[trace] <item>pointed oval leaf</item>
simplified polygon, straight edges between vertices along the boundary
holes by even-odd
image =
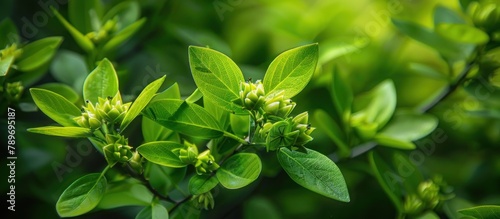
[[[282,53],[274,59],[268,68],[264,77],[263,82],[266,93],[270,94],[274,92],[284,91],[284,98],[292,98],[303,90],[311,78],[316,68],[318,60],[318,44],[315,43],[291,49]]]
[[[330,198],[341,201],[346,202],[350,201],[348,190],[343,176],[336,164],[326,156],[313,150],[306,148],[306,152],[294,151],[287,148],[282,148],[278,150],[277,156],[280,164],[294,182],[312,191]]]
[[[137,117],[144,108],[147,105],[164,82],[166,76],[164,76],[154,81],[145,87],[144,89],[133,103],[130,108],[127,112],[120,126],[120,132],[124,132],[123,131],[132,121],[135,117]]]
[[[35,88],[31,88],[30,92],[35,103],[39,108],[43,112],[49,117],[55,121],[63,126],[77,126],[76,122],[72,119],[81,115],[81,111],[74,105],[69,101],[60,95],[51,91]]]
[[[437,26],[436,31],[442,37],[458,43],[466,43],[478,45],[484,44],[488,42],[489,38],[488,34],[479,29],[469,25],[465,24],[452,24],[444,23]]]
[[[228,111],[233,111],[237,113],[244,113],[242,107],[234,103],[233,100],[239,99],[240,83],[245,81],[242,73],[238,66],[227,56],[217,51],[203,47],[189,46],[189,61],[192,74],[195,82],[199,89],[203,94],[204,98],[210,99],[218,103],[222,107]]]
[[[6,76],[14,60],[14,56],[10,56],[0,59],[0,77]]]
[[[257,179],[262,169],[262,164],[260,158],[256,154],[250,153],[240,153],[232,156],[225,161],[217,171],[216,174],[217,178],[222,185],[226,188],[231,189],[236,189],[241,188],[248,185]]]
[[[54,14],[63,25],[69,32],[72,36],[78,45],[84,50],[89,53],[93,51],[94,49],[94,45],[92,41],[88,38],[86,37],[79,31],[66,20],[57,10],[52,7],[51,8],[51,9]]]
[[[141,19],[133,23],[117,33],[106,43],[103,49],[106,53],[111,51],[120,45],[127,40],[135,33],[141,28],[146,21],[146,17]]]
[[[169,214],[167,210],[164,206],[159,203],[153,203],[149,206],[144,208],[136,215],[135,219],[167,219],[169,218]]]
[[[474,217],[472,218],[481,219],[487,219],[500,218],[500,206],[490,205],[483,205],[485,206],[480,206],[469,208],[459,210],[458,212],[464,215]]]
[[[107,13],[103,16],[102,21],[107,21],[113,19],[117,16],[118,22],[122,28],[125,28],[133,23],[139,18],[140,14],[140,6],[138,2],[132,1],[126,1],[117,4],[107,11]]]
[[[158,141],[165,141],[170,140],[174,141],[178,138],[178,134],[169,129],[168,129],[161,125],[146,117],[142,117],[142,131],[145,142]],[[164,91],[155,95],[152,100],[167,99],[176,99],[180,100],[181,97],[178,84],[174,83],[173,85]]]
[[[415,145],[411,142],[419,139],[431,133],[436,128],[438,124],[438,119],[431,115],[422,115],[414,113],[408,112],[402,112],[395,115],[391,121],[379,132],[375,138],[378,143],[385,146],[389,146],[398,147],[404,149],[414,149]]]
[[[119,84],[117,75],[115,70],[111,62],[107,59],[103,59],[96,68],[89,74],[84,83],[83,94],[85,100],[89,100],[93,103],[97,103],[99,97],[103,98],[110,97],[114,97],[117,93]]]
[[[66,137],[80,138],[91,137],[92,133],[91,129],[87,128],[77,127],[67,127],[51,126],[47,126],[45,127],[29,128],[28,131],[30,132],[47,135]]]
[[[99,173],[94,173],[83,176],[71,184],[62,194],[56,204],[56,208],[58,213],[61,217],[72,217],[81,215],[90,211],[96,207],[102,198],[106,191],[107,181],[105,177]]]
[[[141,184],[136,181],[119,181],[115,183],[110,183],[105,194],[99,203],[97,208],[106,209],[110,209],[125,206],[149,206],[154,197],[147,187]]]
[[[378,125],[378,127],[383,127],[391,118],[393,114],[396,107],[396,91],[392,80],[385,80],[378,85],[373,89],[370,92],[372,98],[368,106],[364,110],[366,113],[367,122],[374,123]]]
[[[17,64],[18,70],[25,72],[32,71],[46,63],[50,61],[56,52],[58,48],[62,41],[62,37],[48,37],[36,41],[29,44],[23,47],[23,52],[21,56],[16,62]]]
[[[189,181],[189,190],[191,194],[196,195],[197,195],[208,192],[216,186],[217,186],[219,182],[217,178],[217,177],[212,176],[208,175],[194,175]]]
[[[162,125],[167,128],[189,136],[210,139],[216,138],[222,136],[224,132],[220,127],[217,121],[203,108],[195,104],[188,103],[180,100],[170,99],[162,99],[164,100],[152,101],[143,113],[144,116]]]
[[[53,92],[59,94],[72,103],[76,103],[80,98],[80,96],[69,86],[65,84],[61,83],[47,83],[36,87],[38,88],[48,90]]]
[[[150,142],[143,144],[137,148],[137,151],[145,158],[149,161],[160,165],[177,168],[186,166],[186,164],[179,159],[178,150],[186,147],[181,144],[175,142],[163,141],[157,141],[155,142]]]

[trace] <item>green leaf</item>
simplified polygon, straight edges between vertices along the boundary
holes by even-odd
[[[189,192],[193,195],[197,195],[208,192],[218,185],[219,181],[218,181],[217,177],[206,175],[194,175],[189,181]]]
[[[13,21],[9,18],[4,18],[0,23],[0,33],[2,33],[2,36],[0,36],[0,48],[2,49],[6,47],[4,46],[10,45],[14,43],[19,43],[19,36],[17,28]]]
[[[65,84],[59,83],[48,83],[38,86],[37,88],[48,90],[53,92],[59,94],[72,103],[76,103],[79,99],[80,97],[72,88]]]
[[[457,211],[460,213],[467,216],[470,216],[477,219],[487,219],[500,218],[500,206],[496,205],[482,205],[484,206],[480,206],[469,208],[464,209]]]
[[[318,60],[318,44],[310,44],[304,46],[298,47],[284,52],[275,58],[269,66],[264,77],[263,82],[266,93],[270,94],[274,92],[284,91],[284,98],[292,98],[303,90],[311,78],[316,68]]]
[[[92,27],[92,16],[97,16],[96,20],[101,18],[102,12],[102,8],[100,0],[72,0],[68,2],[68,12],[69,20],[74,27],[80,32],[85,34],[90,32],[95,31]],[[93,15],[90,14],[93,13]]]
[[[96,207],[102,198],[106,191],[107,184],[107,180],[102,174],[98,173],[94,173],[83,176],[71,184],[62,194],[56,204],[56,209],[60,217],[72,217],[81,215],[90,211]]]
[[[77,127],[67,127],[51,126],[47,126],[45,127],[29,128],[28,131],[35,133],[47,135],[66,137],[83,138],[92,136],[92,132],[91,129],[87,128]]]
[[[152,187],[156,190],[161,194],[167,195],[174,189],[178,188],[179,184],[184,178],[186,174],[187,167],[179,168],[175,168],[163,166],[150,162],[148,162],[144,172],[144,176],[146,176],[150,183]]]
[[[170,129],[189,136],[210,139],[216,138],[222,136],[224,131],[219,126],[217,121],[203,108],[195,104],[191,104],[180,100],[168,99],[163,99],[165,100],[152,101],[147,108],[143,112],[144,116]]]
[[[232,189],[236,189],[244,187],[248,185],[257,179],[262,169],[262,164],[259,157],[255,154],[251,153],[239,153],[232,156],[226,160],[216,172],[216,176],[219,181],[225,188]]]
[[[339,149],[343,151],[344,155],[348,155],[350,154],[350,150],[347,144],[347,138],[345,133],[338,125],[324,110],[319,109],[315,111],[314,115],[315,123],[318,127],[320,129],[325,132],[330,139],[339,147]]]
[[[122,131],[131,123],[133,119],[139,115],[146,105],[147,105],[164,82],[166,76],[161,77],[161,78],[156,80],[145,87],[144,89],[133,103],[130,108],[127,112],[120,126],[120,132],[124,132]]]
[[[379,128],[383,127],[391,118],[393,114],[396,107],[396,92],[393,81],[388,79],[382,82],[369,92],[372,98],[368,106],[362,111],[366,111],[366,121],[369,123],[373,123],[377,124]]]
[[[464,24],[466,23],[464,19],[456,12],[451,9],[448,8],[441,5],[437,5],[434,11],[434,26],[437,26],[442,23],[447,23]]]
[[[87,68],[84,58],[80,54],[67,50],[62,50],[57,53],[54,58],[52,62],[50,67],[50,71],[53,77],[59,81],[69,85],[73,87],[73,88],[78,94],[82,93],[83,84],[87,76],[89,71]]]
[[[107,191],[102,198],[97,207],[103,209],[110,209],[125,206],[149,206],[154,197],[147,187],[141,184],[137,181],[117,181],[112,184],[108,185]]]
[[[215,50],[200,47],[190,46],[189,49],[189,59],[191,71],[195,82],[204,97],[218,103],[222,107],[228,111],[233,111],[238,114],[244,113],[243,108],[232,101],[239,98],[240,84],[244,79],[241,71],[237,65],[227,56]]]
[[[277,155],[280,164],[294,182],[312,191],[330,198],[344,202],[349,202],[350,199],[347,187],[343,176],[336,164],[323,154],[306,148],[306,152],[294,151],[287,148],[279,148]]]
[[[164,206],[159,203],[152,203],[150,206],[146,207],[138,213],[135,219],[167,219],[169,218],[169,214],[167,210]]]
[[[319,65],[323,65],[329,62],[330,61],[347,54],[354,52],[367,45],[368,40],[347,42],[343,40],[339,40],[335,39],[334,40],[330,40],[325,42],[321,42],[321,47],[319,47]]]
[[[194,103],[201,99],[203,96],[203,95],[199,89],[197,89],[199,88],[195,89],[191,95],[185,99],[185,101],[190,103]]]
[[[142,131],[144,138],[145,142],[158,141],[165,141],[169,140],[174,141],[178,138],[178,134],[168,129],[161,125],[146,117],[142,117]],[[181,97],[178,85],[179,84],[175,83],[173,85],[161,93],[157,94],[153,97],[153,101],[163,99],[175,99],[179,100]]]
[[[146,21],[146,17],[141,19],[128,26],[117,33],[104,45],[103,50],[106,54],[107,53],[114,49],[123,43],[130,38],[133,34],[139,30]]]
[[[96,68],[89,74],[84,83],[83,94],[84,100],[88,100],[93,103],[97,103],[98,97],[105,98],[110,97],[114,97],[117,93],[119,84],[117,75],[115,70],[111,62],[107,59],[103,59]]]
[[[374,139],[381,145],[405,149],[414,149],[415,145],[411,142],[419,139],[429,134],[436,128],[438,124],[438,119],[431,115],[422,115],[410,112],[403,112],[401,113],[397,113],[393,118],[377,135]],[[402,144],[398,144],[397,140],[403,142],[407,142]],[[395,142],[391,142],[390,139],[394,139]],[[410,147],[406,146],[413,145]]]
[[[0,77],[6,76],[14,60],[14,56],[8,56],[8,57],[0,59]]]
[[[157,141],[155,142],[150,142],[143,144],[137,148],[137,151],[145,158],[149,161],[158,164],[165,166],[177,168],[183,167],[187,165],[179,159],[178,150],[186,147],[181,144],[175,142],[163,141]]]
[[[63,25],[69,32],[72,36],[76,42],[82,49],[88,53],[92,52],[94,49],[94,45],[92,41],[88,38],[86,37],[68,22],[57,10],[52,7],[51,8],[51,9],[54,14]]]
[[[31,88],[30,92],[35,103],[40,109],[43,112],[49,117],[58,123],[63,126],[77,126],[76,122],[72,119],[81,115],[81,111],[74,105],[69,101],[60,95],[51,91],[35,88]]]
[[[400,176],[395,174],[394,172],[384,160],[382,157],[373,151],[368,154],[369,161],[372,168],[374,174],[377,180],[383,189],[395,206],[398,212],[403,212],[403,208],[402,199],[403,196],[401,191],[397,185],[395,184],[398,180]]]
[[[56,52],[58,48],[62,41],[62,37],[48,37],[36,41],[29,44],[23,47],[23,53],[16,62],[18,70],[25,72],[32,71],[46,63],[50,61]]]
[[[444,23],[437,26],[436,31],[439,35],[446,39],[456,42],[461,43],[465,43],[479,45],[486,44],[489,40],[488,34],[479,29],[469,25],[465,24],[446,24]]]
[[[345,79],[341,77],[340,72],[335,71],[332,78],[333,82],[330,90],[330,94],[332,98],[334,105],[336,111],[339,119],[341,119],[344,124],[348,123],[350,119],[353,99],[353,93],[349,85]]]
[[[125,28],[136,21],[139,18],[140,14],[140,5],[135,1],[126,1],[118,4],[113,7],[106,13],[102,19],[105,22],[114,18],[117,17],[118,21],[117,21],[121,29]]]
[[[442,207],[443,211],[448,218],[451,219],[461,219],[462,215],[458,212],[458,210],[468,208],[470,208],[474,206],[473,204],[466,200],[458,197],[452,198],[454,199],[444,201]]]

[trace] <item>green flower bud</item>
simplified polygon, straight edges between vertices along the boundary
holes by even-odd
[[[210,173],[216,170],[220,167],[215,161],[215,159],[211,154],[210,150],[206,150],[198,155],[197,160],[195,164],[195,166],[197,174],[201,175],[203,174]]]
[[[213,209],[215,204],[214,199],[210,191],[208,192],[197,195],[193,195],[193,198],[192,196],[191,200],[195,207],[199,209],[203,209],[208,210],[209,208]]]
[[[90,103],[88,103],[87,110],[91,111],[91,110],[95,111],[99,118],[113,124],[120,123],[123,119],[125,115],[128,110],[131,103],[123,104],[121,102],[121,97],[119,93],[112,98],[98,98],[98,103],[94,106]]]
[[[258,108],[262,105],[264,101],[264,97],[265,93],[263,85],[260,80],[255,83],[255,84],[251,82],[242,82],[240,86],[240,90],[239,95],[240,95],[241,103],[245,108],[249,110],[253,110]]]
[[[141,155],[140,155],[137,151],[133,153],[132,157],[129,161],[129,164],[137,173],[142,174],[143,170],[142,161],[143,160]]]
[[[185,149],[180,149],[179,154],[179,156],[180,160],[187,164],[195,164],[197,160],[198,155],[198,151],[197,146],[186,141],[183,143],[188,147]]]
[[[422,212],[425,208],[424,204],[420,198],[417,195],[413,194],[409,194],[411,195],[406,196],[405,201],[403,207],[405,213],[410,214],[418,214]]]
[[[500,6],[498,2],[492,1],[485,1],[477,2],[475,1],[470,3],[467,12],[471,18],[475,26],[480,28],[488,33],[492,33],[496,31],[500,30]]]
[[[103,148],[106,160],[111,164],[116,162],[123,163],[128,162],[133,156],[132,150],[131,152],[132,147],[127,145],[123,145],[118,143],[112,143],[114,144],[109,144]]]
[[[89,128],[93,129],[93,130],[98,128],[101,127],[101,123],[97,118],[93,117],[89,117],[88,120]]]
[[[18,102],[21,97],[23,93],[24,89],[21,82],[17,81],[19,82],[6,83],[6,85],[4,89],[5,95],[8,102]]]
[[[300,124],[308,124],[308,112],[306,112],[308,111],[304,112],[296,116],[292,119],[293,125],[296,126]]]
[[[6,49],[0,50],[0,60],[4,59],[6,57],[10,56],[14,56],[14,60],[15,59],[19,58],[22,54],[23,50],[17,48],[17,44],[14,43],[9,46],[8,44],[5,48]]]
[[[284,92],[282,91],[269,96],[265,99],[263,110],[269,115],[271,115],[283,118],[289,117],[288,116],[295,107],[297,105],[290,99],[284,99]]]
[[[421,198],[426,204],[428,208],[432,209],[437,206],[440,200],[440,194],[439,196],[440,188],[440,187],[432,181],[428,180],[419,184],[418,189],[418,193]]]

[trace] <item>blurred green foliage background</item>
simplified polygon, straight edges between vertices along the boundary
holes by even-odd
[[[315,0],[209,0],[161,1],[139,0],[141,16],[148,18],[142,29],[116,51],[113,58],[120,76],[120,91],[129,98],[135,97],[146,84],[166,74],[165,88],[177,81],[184,96],[188,95],[196,88],[189,69],[187,50],[188,45],[208,46],[225,53],[239,65],[246,78],[262,79],[268,65],[276,55],[287,49],[313,42],[319,42],[320,53],[331,45],[343,45],[356,51],[335,59],[325,61],[322,69],[315,74],[310,85],[294,99],[300,111],[321,109],[331,113],[333,108],[329,92],[330,80],[334,67],[347,79],[357,98],[388,77],[394,80],[397,92],[397,107],[411,109],[423,105],[446,85],[447,81],[419,74],[412,69],[412,63],[424,63],[441,72],[446,71],[446,64],[433,49],[398,32],[390,18],[409,20],[428,27],[433,27],[432,14],[437,4],[460,11],[459,1],[409,0],[355,0],[347,1]],[[365,155],[350,159],[341,160],[338,164],[345,177],[351,197],[350,204],[334,201],[304,189],[293,182],[279,168],[273,153],[264,163],[264,177],[245,189],[228,191],[222,188],[215,192],[216,208],[210,211],[202,211],[205,218],[264,218],[393,218],[396,213],[392,204],[373,176]],[[438,130],[444,131],[445,140],[435,144],[435,150],[418,166],[427,178],[440,174],[461,200],[452,205],[485,204],[500,204],[500,119],[474,115],[467,112],[478,108],[482,105],[460,88],[430,112],[440,119]],[[86,140],[67,140],[27,133],[26,128],[47,124],[48,118],[39,113],[20,113],[16,114],[18,138],[17,147],[19,158],[17,162],[16,199],[18,213],[24,218],[56,218],[55,203],[63,190],[83,173],[99,170],[105,162]],[[46,8],[46,4],[58,5],[61,13],[67,17],[67,1],[46,0],[32,1],[2,0],[0,4],[0,20],[9,17],[16,23],[23,41],[32,41],[50,36],[63,36],[64,40],[59,51],[83,52],[55,17]],[[338,150],[322,129],[313,132],[314,141],[307,146],[328,155]],[[118,214],[118,218],[133,218],[140,208],[127,207],[106,211],[97,211],[78,218],[105,218]],[[50,73],[36,84],[57,81]],[[54,166],[67,168],[61,178],[54,171]],[[104,0],[105,9],[117,4],[118,0]],[[142,137],[131,135],[131,142],[140,142]],[[43,22],[40,12],[45,14],[47,21]],[[140,123],[136,121],[133,125],[140,129]]]

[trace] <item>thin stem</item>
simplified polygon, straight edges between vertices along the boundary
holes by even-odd
[[[224,132],[224,136],[227,137],[231,138],[238,141],[240,143],[244,145],[250,144],[249,143],[248,141],[233,134],[229,132],[225,131]]]
[[[192,195],[189,195],[179,202],[175,202],[175,205],[169,210],[170,214],[172,212],[182,204],[188,201],[192,198]]]

